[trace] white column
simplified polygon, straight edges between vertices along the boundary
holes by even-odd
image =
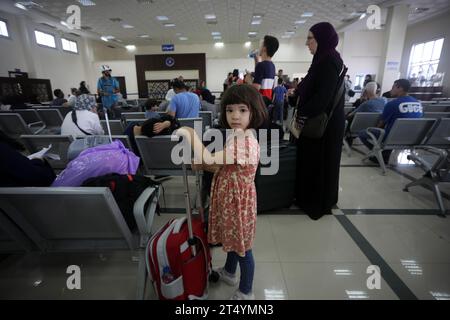
[[[19,37],[26,63],[28,73],[30,78],[38,78],[35,62],[33,56],[33,48],[32,41],[35,41],[35,39],[31,38],[29,29],[28,24],[29,18],[23,15],[17,18],[17,23],[19,32],[21,36]]]
[[[377,81],[381,81],[382,89],[382,93],[390,90],[394,81],[400,78],[400,66],[405,42],[407,26],[408,26],[409,5],[397,5],[388,9],[388,14],[386,24],[386,32],[385,53],[380,68],[379,76]]]

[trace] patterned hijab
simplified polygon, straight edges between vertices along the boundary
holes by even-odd
[[[77,97],[74,109],[77,110],[85,110],[92,111],[97,105],[97,104],[94,97],[86,94],[83,94]]]

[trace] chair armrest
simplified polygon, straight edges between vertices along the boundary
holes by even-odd
[[[421,147],[417,147],[413,150],[419,150],[421,149],[429,152],[435,155],[439,156],[439,157],[433,164],[429,164],[421,157],[415,154],[411,154],[407,156],[407,159],[412,161],[418,165],[424,170],[427,171],[431,171],[432,173],[436,173],[444,165],[447,160],[448,154],[449,153],[445,150],[430,146],[419,146]]]
[[[366,132],[371,139],[373,141],[371,141],[374,146],[380,147],[384,138],[385,134],[385,130],[381,128],[371,127],[370,127],[366,129]],[[376,138],[372,131],[378,131],[380,134],[378,138]]]
[[[43,121],[39,121],[37,122],[30,123],[27,125],[30,129],[33,126],[40,126],[40,128],[33,134],[38,134],[43,131],[46,127],[45,123]]]
[[[154,187],[152,186],[145,189],[134,203],[133,212],[138,229],[141,235],[150,235],[154,216],[158,202],[160,193],[160,189],[158,186]],[[151,199],[151,203],[148,207],[146,213],[144,209],[146,204]]]

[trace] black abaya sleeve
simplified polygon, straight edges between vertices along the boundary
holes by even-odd
[[[317,74],[315,77],[310,98],[299,106],[299,116],[311,118],[316,116],[325,111],[329,112],[331,102],[332,102],[337,87],[339,76],[339,72],[338,68],[342,68],[342,65],[338,66],[336,61],[329,59],[322,62],[318,67]]]

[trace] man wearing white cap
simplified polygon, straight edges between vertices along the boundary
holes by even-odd
[[[112,71],[110,67],[106,65],[101,66],[102,77],[98,81],[97,87],[98,91],[98,95],[101,96],[103,108],[107,109],[109,111],[114,110],[118,103],[118,97],[117,95],[120,91],[119,82],[115,78],[111,76],[111,71]],[[114,118],[114,113],[112,115]]]

